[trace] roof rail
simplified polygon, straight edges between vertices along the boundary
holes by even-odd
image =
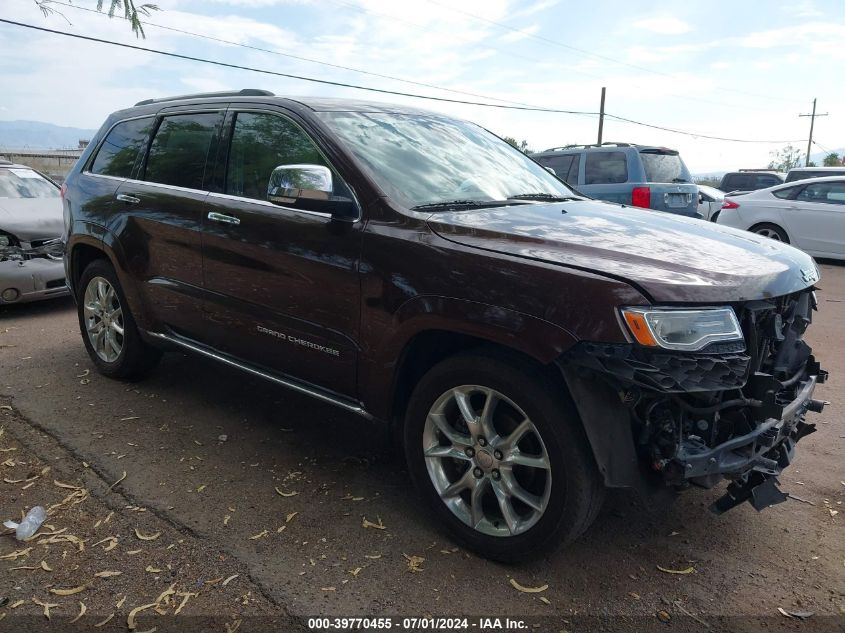
[[[742,172],[765,172],[778,173],[780,170],[773,168],[742,168],[737,171]]]
[[[173,101],[198,98],[226,97],[245,96],[275,96],[273,92],[260,89],[242,89],[238,91],[229,91],[200,93],[183,95],[154,99],[147,99],[136,103],[135,106],[149,105],[149,104]]]
[[[548,152],[549,151],[556,151],[577,148],[604,147],[605,146],[628,147],[632,147],[633,144],[621,142],[604,142],[600,144],[571,144],[563,146],[550,148],[542,151]]]

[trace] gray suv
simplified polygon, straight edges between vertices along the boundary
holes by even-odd
[[[678,152],[667,148],[610,142],[599,145],[569,145],[532,154],[533,158],[542,165],[553,170],[559,178],[590,197],[611,202],[652,209],[698,218],[698,190]]]

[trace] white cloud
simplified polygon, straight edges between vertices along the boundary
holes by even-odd
[[[657,16],[649,18],[642,19],[633,23],[634,27],[658,34],[669,35],[678,35],[686,33],[692,30],[691,26],[683,20],[673,16]]]
[[[816,6],[814,0],[792,0],[781,7],[782,10],[794,17],[803,18],[811,18],[823,16],[823,13]]]
[[[204,0],[206,1],[215,4],[227,5],[248,8],[263,8],[286,4],[309,4],[309,0]]]

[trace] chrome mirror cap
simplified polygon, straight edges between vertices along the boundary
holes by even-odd
[[[295,164],[293,165],[282,165],[275,168],[271,174],[267,192],[267,199],[271,202],[277,204],[292,204],[299,199],[324,200],[328,201],[332,197],[333,185],[332,173],[327,166],[312,164]]]

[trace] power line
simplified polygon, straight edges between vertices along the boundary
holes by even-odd
[[[744,143],[762,143],[781,144],[801,141],[804,139],[780,140],[761,140],[741,139],[709,135],[701,133],[681,130],[641,122],[611,114],[605,114],[606,117],[619,121],[659,130],[700,138],[714,140]]]
[[[392,95],[451,103],[504,109],[548,112],[577,115],[595,115],[598,113],[592,112],[513,105],[498,104],[468,101],[428,95],[424,95],[365,86],[269,70],[203,58],[146,47],[52,29],[0,18],[0,22],[44,32],[92,42],[111,45],[169,57],[234,69],[322,84]]]
[[[569,45],[502,23],[478,15],[434,0],[425,0],[429,3],[491,25],[552,45],[572,51],[588,57],[599,59],[630,68],[673,79],[677,79],[676,75],[627,62]],[[773,98],[769,95],[762,95],[743,91],[731,88],[725,90],[758,98],[794,103],[798,100]]]
[[[377,73],[365,70],[269,49],[257,46],[220,38],[143,20],[143,25],[211,41],[275,55],[300,61],[307,62],[374,77],[440,90],[447,92],[491,100],[509,104],[529,106],[530,104],[498,98],[487,95],[464,91],[394,76]],[[79,6],[58,0],[52,0],[51,4],[58,5],[98,15],[107,18],[107,14],[95,9]]]
[[[81,40],[120,47],[190,61],[285,78],[397,96],[451,103],[509,110],[528,111],[589,116],[596,116],[600,113],[593,112],[529,106],[497,104],[462,100],[383,89],[263,69],[213,60],[136,45],[82,35],[0,18],[0,22],[20,27]],[[605,116],[622,122],[694,137],[733,142],[750,143],[786,143],[795,141],[773,140],[756,140],[719,137],[654,125],[607,113]]]

